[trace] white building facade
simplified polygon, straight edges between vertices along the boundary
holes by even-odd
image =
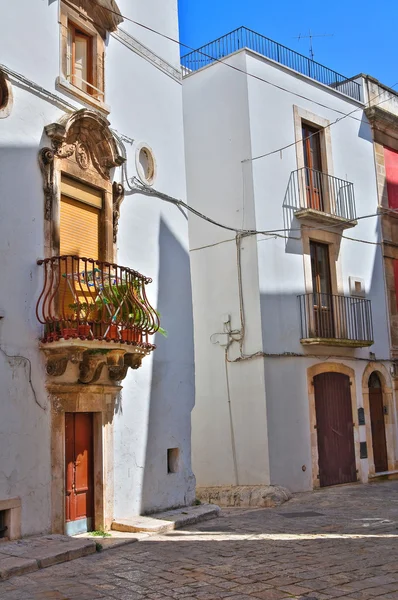
[[[394,393],[379,220],[375,162],[371,128],[364,112],[362,77],[351,81],[263,37],[242,28],[183,58],[184,117],[188,198],[192,207],[231,230],[224,229],[190,215],[190,244],[194,310],[196,403],[193,413],[193,465],[198,487],[282,485],[293,491],[360,480],[398,469],[397,411]]]
[[[186,216],[170,204],[138,193],[136,181],[176,197],[185,198],[185,178],[181,80],[178,45],[129,21],[128,17],[174,38],[178,37],[177,2],[149,2],[67,0],[47,2],[26,0],[16,3],[0,2],[0,8],[7,21],[0,42],[0,195],[1,201],[0,384],[0,535],[11,538],[45,532],[73,534],[84,530],[110,528],[113,522],[162,509],[192,504],[196,493],[190,453],[190,420],[194,399],[192,308]],[[168,338],[159,332],[159,316]]]

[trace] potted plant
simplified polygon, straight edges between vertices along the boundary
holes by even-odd
[[[95,305],[94,303],[79,302],[68,305],[75,313],[75,317],[78,322],[75,336],[87,338],[91,332],[91,327],[90,323],[88,323],[90,315]]]

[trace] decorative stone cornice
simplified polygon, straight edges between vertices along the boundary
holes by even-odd
[[[74,153],[77,162],[84,171],[92,162],[93,166],[103,178],[109,180],[110,176],[110,169],[122,165],[126,160],[119,152],[116,141],[110,129],[108,120],[95,110],[81,109],[70,115],[66,115],[57,122],[46,126],[45,131],[51,142],[54,154],[59,158],[70,158]]]
[[[111,169],[122,165],[126,160],[120,153],[114,136],[110,129],[108,120],[95,110],[87,109],[81,109],[71,114],[65,115],[57,122],[45,126],[45,132],[51,141],[51,148],[47,147],[43,148],[39,151],[39,162],[43,178],[43,187],[45,198],[45,220],[52,220],[52,206],[57,196],[57,185],[54,167],[55,159],[67,159],[74,158],[79,168],[83,171],[91,170],[98,173],[106,182],[110,181]],[[122,187],[119,183],[117,189],[118,193],[116,211],[120,209]]]
[[[87,16],[93,20],[99,30],[103,33],[107,31],[111,32],[116,30],[119,24],[123,22],[123,16],[122,16],[115,0],[66,0],[66,3],[78,9],[80,13],[86,13]]]
[[[111,34],[112,36],[131,50],[149,62],[164,73],[179,83],[182,81],[182,75],[181,70],[176,68],[151,50],[125,31],[119,28]]]
[[[378,130],[391,136],[398,138],[398,116],[391,112],[377,106],[371,106],[365,109],[365,113],[367,117],[373,128]]]

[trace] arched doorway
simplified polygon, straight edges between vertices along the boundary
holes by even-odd
[[[373,372],[370,376],[368,381],[372,439],[373,453],[376,473],[388,471],[388,461],[384,415],[383,394],[381,381],[377,372]]]
[[[350,379],[348,375],[336,372],[325,372],[314,376],[314,385],[319,468],[320,487],[357,481],[354,438],[354,426],[352,410]]]

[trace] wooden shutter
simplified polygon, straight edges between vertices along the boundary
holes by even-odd
[[[385,147],[384,150],[385,164],[386,176],[388,199],[389,207],[394,209],[398,208],[398,152],[389,148]]]
[[[61,196],[61,203],[60,230],[60,254],[65,255],[70,254],[92,259],[97,260],[100,258],[100,209],[65,196]]]

